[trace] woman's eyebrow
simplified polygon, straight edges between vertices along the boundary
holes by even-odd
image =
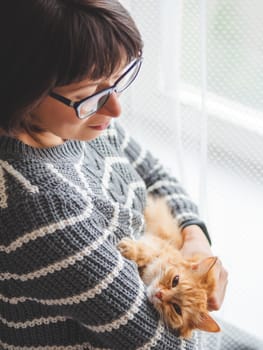
[[[80,90],[87,88],[96,86],[108,80],[106,79],[108,78],[103,78],[103,79],[96,81],[91,82],[86,85],[74,87],[70,88],[70,90],[66,92],[68,93],[73,93]],[[123,74],[124,70],[115,73],[112,77],[115,81],[116,80]]]
[[[94,87],[100,84],[102,82],[100,81],[97,82],[87,83],[87,85],[71,87],[70,88],[68,87],[65,89],[61,89],[59,93],[64,94],[62,93],[66,94],[70,94],[75,93],[88,88]]]
[[[99,85],[102,81],[96,81],[98,82],[89,83],[86,85],[75,87],[71,88],[70,91],[71,92],[75,92],[75,91],[91,87]]]

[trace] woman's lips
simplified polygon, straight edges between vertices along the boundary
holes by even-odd
[[[110,122],[109,121],[107,122],[106,123],[92,126],[88,126],[91,128],[97,130],[104,130],[109,126]]]

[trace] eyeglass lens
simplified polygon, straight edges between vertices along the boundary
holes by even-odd
[[[78,108],[79,117],[83,119],[84,118],[89,116],[93,114],[105,104],[110,94],[110,92],[108,91],[103,91],[102,93],[90,98],[86,101],[79,105]]]
[[[112,90],[110,89],[101,92],[88,99],[82,103],[78,106],[78,114],[81,119],[85,118],[92,115],[93,114],[104,105],[112,92]],[[133,82],[137,75],[140,68],[141,62],[139,61],[132,69],[128,70],[128,71],[117,83],[114,90],[116,93],[120,93],[123,91]]]

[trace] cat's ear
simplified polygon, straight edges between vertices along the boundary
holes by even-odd
[[[218,258],[213,256],[205,258],[198,262],[192,264],[192,270],[199,274],[201,276],[205,276],[213,267],[217,261]]]
[[[197,325],[196,323],[196,328],[202,330],[202,331],[213,332],[218,332],[221,330],[220,327],[214,319],[207,313],[202,313],[202,317],[199,323]]]

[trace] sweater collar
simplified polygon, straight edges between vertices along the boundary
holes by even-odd
[[[85,142],[83,141],[69,140],[60,145],[52,147],[42,148],[38,148],[32,147],[14,138],[6,136],[0,136],[0,158],[3,159],[13,158],[18,159],[41,159],[47,161],[56,161],[60,162],[67,161],[71,160],[72,161],[76,160],[80,158],[83,152]]]

